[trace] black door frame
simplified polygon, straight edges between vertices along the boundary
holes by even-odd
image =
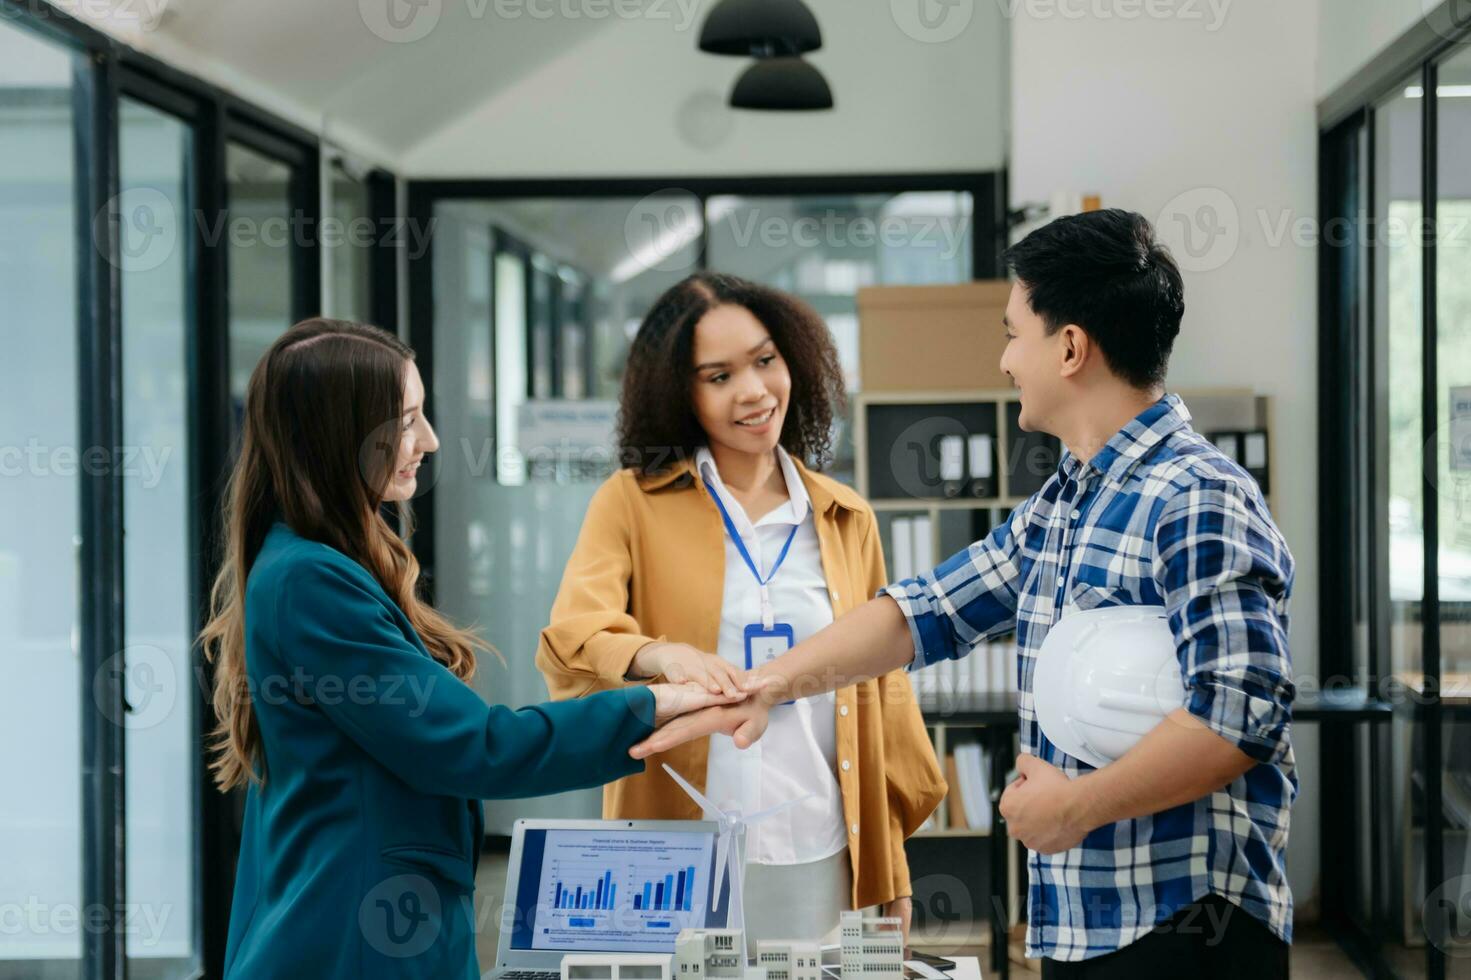
[[[1446,0],[1320,104],[1320,222],[1343,221],[1356,232],[1346,237],[1323,234],[1319,251],[1319,368],[1320,592],[1321,670],[1325,677],[1356,677],[1352,625],[1344,615],[1343,596],[1364,597],[1369,696],[1394,698],[1396,712],[1418,728],[1425,820],[1424,872],[1427,884],[1444,879],[1442,732],[1446,717],[1468,717],[1468,709],[1443,705],[1441,697],[1438,490],[1435,480],[1423,480],[1423,596],[1419,610],[1424,694],[1409,700],[1386,684],[1389,650],[1387,516],[1377,502],[1377,490],[1387,485],[1386,437],[1374,398],[1387,383],[1382,325],[1377,324],[1374,272],[1377,236],[1364,230],[1363,216],[1375,216],[1375,106],[1411,77],[1421,86],[1421,214],[1436,217],[1438,166],[1438,64],[1471,38],[1471,0]],[[1395,976],[1381,950],[1386,918],[1379,887],[1394,870],[1388,813],[1391,800],[1388,726],[1375,726],[1369,733],[1368,784],[1364,784],[1354,742],[1323,743],[1323,810],[1336,816],[1322,823],[1324,920],[1368,976]],[[1421,258],[1421,463],[1425,473],[1436,473],[1438,406],[1436,222],[1422,221]],[[1444,980],[1448,956],[1434,941],[1425,942],[1426,977]],[[1371,860],[1366,883],[1356,862],[1340,860],[1344,853],[1356,853],[1361,833],[1370,833]],[[1425,907],[1426,930],[1447,934],[1446,909]],[[1354,906],[1365,893],[1371,903],[1368,923]],[[1369,799],[1368,827],[1360,821],[1359,800]]]
[[[291,303],[293,320],[319,312],[322,268],[316,233],[320,220],[320,141],[316,135],[206,81],[134,49],[61,10],[29,0],[0,0],[0,22],[67,48],[73,55],[74,160],[76,179],[78,445],[108,447],[121,446],[122,398],[121,274],[118,228],[120,99],[137,100],[182,121],[192,134],[188,179],[186,326],[187,395],[190,413],[188,494],[189,578],[195,630],[207,619],[209,590],[218,561],[220,509],[230,447],[228,271],[226,248],[210,246],[204,234],[207,216],[226,216],[225,146],[232,140],[291,165],[291,217],[304,229],[300,245],[292,248]],[[104,670],[124,641],[123,487],[118,466],[79,476],[79,602],[82,847],[82,904],[101,913],[100,928],[85,930],[81,970],[91,980],[120,978],[126,974],[126,937],[117,919],[126,902],[125,730],[109,720],[126,713],[120,670]],[[195,675],[181,680],[191,691],[195,717],[193,938],[203,977],[222,976],[238,842],[234,800],[215,791],[203,749],[214,726],[207,668],[196,646],[191,656]],[[381,235],[374,257],[374,316],[389,329],[397,329],[397,238]],[[397,179],[378,169],[369,175],[370,203],[379,219],[397,214]]]

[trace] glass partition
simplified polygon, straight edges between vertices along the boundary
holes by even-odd
[[[6,366],[0,413],[0,526],[0,733],[0,781],[5,787],[0,813],[0,901],[8,916],[0,932],[0,977],[79,977],[83,944],[77,915],[81,905],[79,602],[79,434],[77,364],[78,259],[73,84],[78,56],[0,20],[0,289],[6,315],[0,321],[0,359]]]
[[[330,316],[362,322],[372,322],[372,251],[381,234],[372,211],[369,189],[365,180],[352,174],[343,159],[332,160],[329,170],[330,223],[325,227],[321,240],[324,263],[330,283],[330,305],[323,311]]]
[[[593,491],[612,470],[613,411],[629,339],[656,296],[694,268],[699,244],[690,237],[666,253],[637,226],[640,199],[601,198],[572,201],[542,199],[445,201],[434,210],[434,417],[442,444],[433,485],[437,603],[459,621],[478,623],[508,663],[485,657],[474,684],[489,699],[515,704],[544,700],[548,693],[532,657]],[[488,833],[506,833],[517,815],[596,816],[599,793],[590,791],[547,799],[487,804]],[[672,198],[669,205],[698,219],[698,202],[689,196]]]
[[[144,104],[124,98],[120,110],[121,268],[124,440],[137,464],[124,475],[124,535],[126,694],[135,711],[124,718],[128,775],[126,782],[126,895],[142,912],[141,927],[126,936],[130,975],[170,980],[192,976],[198,963],[194,941],[196,745],[192,690],[192,607],[189,472],[188,347],[193,321],[189,296],[189,169],[193,152],[192,132],[184,122]]]
[[[1471,800],[1471,166],[1471,48],[1462,48],[1436,65],[1436,169],[1435,276],[1437,430],[1435,479],[1438,490],[1438,576],[1440,584],[1439,652],[1439,688],[1445,703],[1440,720],[1440,815],[1427,813],[1426,820],[1439,819],[1441,830],[1441,868],[1428,870],[1424,915],[1428,940],[1444,951],[1453,976],[1471,975]]]
[[[298,222],[294,221],[291,203],[291,166],[233,141],[226,148],[226,172],[228,192],[229,374],[231,396],[237,419],[242,416],[247,382],[257,362],[274,340],[294,322],[292,304],[292,249],[297,247]]]

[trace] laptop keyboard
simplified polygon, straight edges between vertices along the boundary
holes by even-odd
[[[511,970],[510,970],[499,974],[497,980],[560,980],[560,971]]]

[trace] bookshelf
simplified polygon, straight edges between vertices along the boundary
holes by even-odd
[[[1017,422],[1021,402],[1014,388],[966,390],[860,393],[854,400],[855,475],[857,486],[876,512],[924,511],[936,516],[942,511],[1011,510],[1038,489],[1055,469],[1061,453],[1054,438],[1021,431]],[[947,496],[933,459],[931,473],[905,474],[874,480],[876,467],[895,463],[895,442],[898,437],[929,442],[947,435],[972,434],[967,423],[981,421],[987,428],[982,434],[993,437],[995,492],[982,497]],[[1273,397],[1242,388],[1204,388],[1178,390],[1192,416],[1192,427],[1200,434],[1258,432],[1266,434],[1266,473],[1276,472],[1275,411]],[[875,451],[875,436],[891,436]],[[1270,478],[1263,493],[1270,504]],[[909,493],[893,493],[895,485]],[[896,423],[904,425],[893,437]],[[907,447],[897,449],[902,458]]]

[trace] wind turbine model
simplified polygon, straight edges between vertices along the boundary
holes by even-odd
[[[739,809],[723,810],[716,806],[666,763],[663,768],[693,800],[707,812],[716,813],[719,825],[712,909],[718,910],[722,885],[728,870],[731,878],[731,903],[740,914],[741,928],[745,928],[743,897],[743,887],[745,868],[745,840],[747,827],[793,807],[809,798],[811,794],[789,800],[746,817]]]

